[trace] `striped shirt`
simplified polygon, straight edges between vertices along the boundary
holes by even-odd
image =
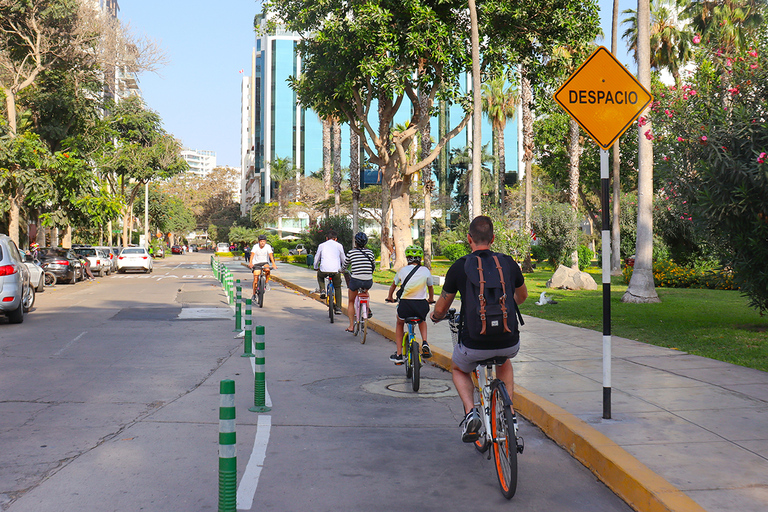
[[[375,259],[374,255],[370,249],[365,249],[353,248],[347,255],[344,267],[349,268],[351,277],[360,280],[370,280],[374,278],[372,274],[375,267]]]

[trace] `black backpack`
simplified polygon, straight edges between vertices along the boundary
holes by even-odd
[[[477,254],[469,254],[465,262],[464,270],[467,277],[466,290],[462,293],[463,313],[463,322],[470,339],[478,341],[484,340],[495,342],[517,337],[518,326],[524,323],[514,298],[514,284],[509,290],[507,281],[511,281],[512,270],[504,256],[490,251]]]

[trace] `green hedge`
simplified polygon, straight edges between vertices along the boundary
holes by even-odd
[[[739,290],[732,271],[723,269],[713,269],[705,270],[683,267],[669,260],[660,260],[653,263],[654,284],[658,287],[681,288],[699,288],[729,290]],[[622,271],[626,283],[629,283],[634,267],[626,264]]]
[[[291,263],[298,263],[306,265],[307,258],[306,254],[299,255],[295,255],[281,254],[279,258],[281,261]]]

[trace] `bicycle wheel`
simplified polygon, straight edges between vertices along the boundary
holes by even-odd
[[[353,318],[353,336],[357,336],[360,330],[360,317],[361,319],[360,313],[362,308],[362,304],[356,298],[356,301],[353,313],[354,317]]]
[[[488,437],[485,431],[485,422],[482,423],[479,433],[479,438],[474,443],[476,450],[481,453],[485,453],[488,449],[490,445]],[[476,407],[482,416],[484,414],[484,405],[481,399],[481,391],[476,385],[473,392],[475,408]]]
[[[412,362],[412,388],[414,392],[418,392],[420,385],[420,368],[421,364],[420,357],[420,350],[419,343],[414,339],[412,339],[410,347],[410,358]]]
[[[510,499],[515,495],[517,483],[517,448],[509,397],[503,382],[496,380],[491,385],[491,417],[492,451],[498,480],[502,494],[505,498]]]
[[[326,290],[328,305],[329,317],[330,323],[334,323],[334,291],[333,286],[329,285]]]
[[[49,272],[45,272],[44,275],[44,285],[47,286],[55,286],[55,285],[57,281],[56,277],[53,273]]]
[[[263,308],[263,302],[266,284],[266,280],[263,271],[259,277],[258,283],[257,296],[257,303],[260,308]]]
[[[359,322],[361,322],[360,331],[361,329],[361,344],[365,343],[367,335],[367,319],[368,313],[366,304],[363,304],[361,308],[361,314]]]
[[[412,378],[413,368],[413,364],[408,344],[409,336],[407,332],[404,336],[402,344],[402,354],[405,360],[406,376],[408,379]]]

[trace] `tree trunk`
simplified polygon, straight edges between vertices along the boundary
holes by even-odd
[[[523,132],[523,160],[525,164],[525,208],[524,221],[526,232],[530,237],[532,224],[531,220],[532,216],[532,170],[533,148],[533,118],[531,110],[532,96],[532,92],[530,82],[524,74],[524,68],[521,67],[521,97]],[[529,250],[522,266],[522,271],[528,273],[533,272],[533,267]]]
[[[482,107],[481,88],[478,17],[475,0],[468,0],[471,24],[471,42],[473,97],[473,119],[472,142],[472,183],[470,207],[470,221],[482,213],[481,197],[481,173],[482,169],[481,154],[482,141],[481,132],[481,123]]]
[[[438,175],[439,190],[438,194],[441,204],[447,194],[447,180],[448,158],[448,150],[444,145],[440,151]],[[438,139],[441,139],[447,131],[446,126],[447,108],[445,100],[440,100],[440,112],[438,124]],[[445,225],[447,225],[447,207],[442,203],[442,219]]]
[[[20,247],[19,239],[20,233],[20,223],[21,209],[24,198],[23,195],[23,190],[21,187],[17,187],[14,194],[9,197],[8,228],[9,232],[8,235],[15,244]]]
[[[325,200],[329,197],[329,192],[331,188],[331,175],[332,171],[331,166],[331,149],[332,145],[331,136],[331,122],[329,118],[322,119],[323,135],[323,173],[324,195]]]
[[[653,150],[651,141],[644,135],[646,131],[653,130],[649,121],[644,127],[638,127],[638,199],[637,244],[634,269],[627,290],[622,298],[622,302],[641,303],[649,303],[660,302],[655,287],[652,270],[653,230],[652,210],[653,206]],[[648,89],[650,86],[650,40],[649,36],[650,16],[649,0],[638,0],[637,14],[638,76],[640,83]]]
[[[16,100],[16,96],[12,89],[8,88],[2,88],[6,98],[6,111],[8,119],[8,124],[9,130],[11,137],[15,137],[17,130],[17,114],[15,100]]]
[[[498,160],[499,150],[500,152],[499,137],[500,128],[494,124],[492,136],[493,142],[493,150],[494,154],[497,158],[494,164],[495,171],[494,178],[494,200],[496,205],[500,205],[500,163]]]
[[[354,131],[350,130],[350,186],[352,193],[352,220],[353,232],[356,233],[360,230],[359,223],[360,178],[359,137]]]
[[[579,126],[577,122],[571,118],[569,128],[569,155],[570,159],[569,166],[569,203],[574,212],[575,219],[578,219],[578,200],[579,178],[579,164],[581,149],[579,142]],[[571,268],[578,271],[578,245],[571,255]]]
[[[434,189],[434,183],[432,179],[432,164],[422,169],[422,188],[424,203],[424,239],[423,243],[424,255],[423,265],[431,270],[432,254],[432,218],[431,203],[432,193]],[[431,152],[432,147],[431,140],[431,123],[428,121],[420,133],[420,149],[421,159],[425,159]],[[427,104],[428,96],[420,90],[419,98],[421,106],[421,112],[428,116],[428,111]]]
[[[381,189],[382,204],[381,211],[381,230],[380,253],[380,268],[387,271],[390,267],[390,254],[392,247],[390,236],[389,224],[391,201],[391,193],[389,181],[385,179],[387,172],[382,172]]]
[[[337,216],[341,215],[340,204],[341,184],[342,180],[341,157],[341,131],[340,124],[337,119],[333,118],[332,123],[333,151],[333,183],[334,187],[335,215]]]
[[[613,180],[612,189],[612,212],[611,241],[612,245],[611,250],[611,275],[621,275],[620,232],[620,138],[617,138],[612,150],[612,176]],[[613,54],[617,55],[618,47],[619,0],[613,0],[612,25],[612,38],[611,49]]]
[[[498,139],[498,150],[497,154],[498,162],[498,185],[500,192],[499,203],[503,215],[505,214],[506,202],[506,192],[505,183],[506,179],[505,146],[504,125],[498,131],[497,135]]]
[[[411,179],[410,175],[407,175],[393,181],[391,188],[391,205],[393,221],[393,239],[395,251],[395,256],[394,269],[398,270],[407,264],[405,256],[405,250],[413,241],[410,223],[410,193]]]

